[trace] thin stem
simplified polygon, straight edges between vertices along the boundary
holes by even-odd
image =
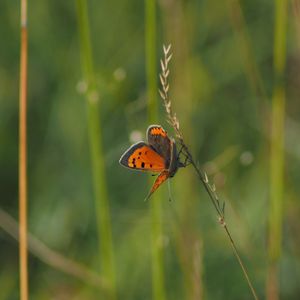
[[[226,232],[229,239],[234,253],[239,263],[239,264],[243,271],[245,277],[253,295],[254,299],[258,300],[258,297],[250,279],[247,271],[246,268],[243,263],[241,259],[235,244],[233,239],[225,222],[223,226]]]
[[[172,110],[171,102],[168,96],[169,84],[168,82],[169,70],[168,66],[172,56],[171,52],[170,54],[171,44],[167,47],[163,46],[164,54],[164,59],[161,60],[161,69],[160,79],[162,87],[162,90],[159,90],[162,99],[165,107],[169,123],[173,127],[180,144],[182,148],[183,154],[188,158],[188,162],[192,165],[196,172],[200,180],[203,184],[216,211],[219,217],[219,222],[223,227],[230,242],[234,253],[237,260],[242,270],[244,275],[252,294],[254,299],[258,300],[258,297],[249,276],[245,266],[242,261],[239,254],[234,241],[228,228],[225,221],[225,203],[221,203],[217,195],[216,191],[215,186],[210,184],[206,173],[201,172],[200,168],[196,164],[190,151],[186,144],[184,142],[183,135],[180,129],[179,122],[175,114]]]
[[[209,185],[207,175],[203,175],[201,171],[197,166],[194,161],[187,147],[184,145],[185,150],[188,154],[189,155],[189,159],[192,165],[197,173],[199,178],[203,184],[210,198],[210,199],[218,214],[221,219],[224,219],[224,214],[221,209],[219,203],[218,199],[215,197],[217,197],[214,193],[211,186]]]
[[[185,144],[183,144],[185,150],[188,155],[192,165],[197,173],[199,178],[203,184],[219,216],[219,221],[226,233],[232,247],[234,253],[243,272],[250,289],[253,295],[254,299],[258,300],[258,297],[250,279],[247,271],[241,259],[237,249],[235,243],[227,226],[225,222],[225,217],[224,213],[225,212],[220,209],[219,201],[214,191],[212,191],[211,185],[210,185],[206,176],[207,175],[203,176],[201,171],[194,162],[192,156],[189,151]]]
[[[28,47],[27,18],[27,0],[21,0],[21,38],[20,61],[20,81],[19,104],[19,222],[20,248],[19,246],[20,268],[20,298],[23,300],[28,300],[28,275],[27,232],[27,85],[28,53],[27,55]]]

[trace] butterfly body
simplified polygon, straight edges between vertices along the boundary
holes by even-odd
[[[177,151],[175,140],[168,137],[167,132],[159,125],[150,125],[147,130],[147,139],[148,143],[141,141],[131,146],[120,158],[120,164],[128,168],[141,171],[146,171],[155,173],[159,173],[159,174],[152,187],[147,198],[149,198],[156,189],[165,181],[175,175],[179,167],[184,165],[179,161]]]

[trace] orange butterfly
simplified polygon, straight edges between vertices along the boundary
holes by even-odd
[[[133,145],[123,154],[119,160],[120,164],[128,168],[143,171],[147,171],[157,173],[159,174],[152,187],[146,199],[148,199],[161,184],[169,178],[173,177],[180,167],[185,167],[186,164],[179,162],[179,156],[180,152],[177,154],[176,144],[174,139],[168,137],[167,132],[159,125],[150,125],[147,130],[147,134],[148,144],[142,141]]]

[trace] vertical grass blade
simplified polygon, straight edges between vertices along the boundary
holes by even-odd
[[[21,38],[20,61],[20,70],[19,105],[19,225],[19,232],[20,240],[19,244],[20,274],[20,300],[28,300],[28,275],[27,232],[27,80],[28,58],[28,45],[27,22],[27,0],[21,0]]]
[[[145,38],[146,56],[146,76],[147,84],[148,106],[148,118],[150,123],[156,121],[158,118],[158,104],[157,93],[158,89],[157,82],[157,70],[156,39],[156,0],[146,0],[145,11],[145,28],[146,34]]]
[[[255,96],[265,101],[267,97],[265,89],[259,69],[253,52],[253,48],[250,39],[247,24],[246,26],[245,17],[243,11],[241,7],[240,0],[230,0],[226,2],[228,2],[230,17],[232,24],[234,32],[235,32],[238,46],[238,51],[240,51],[243,62],[246,75],[251,88]]]
[[[146,76],[148,100],[148,119],[150,123],[157,123],[158,117],[158,103],[157,94],[158,90],[157,81],[157,70],[156,63],[157,65],[156,44],[156,0],[146,0],[145,5],[145,27],[146,35],[145,39],[146,49]],[[153,299],[158,300],[165,300],[164,266],[162,236],[161,209],[160,192],[158,189],[150,200],[151,212],[152,257],[152,279]]]
[[[279,261],[281,256],[282,246],[282,231],[283,209],[284,172],[284,130],[285,108],[285,87],[284,78],[286,59],[286,40],[287,4],[287,0],[276,0],[275,5],[275,25],[274,48],[274,83],[272,104],[271,127],[271,145],[270,168],[270,197],[269,220],[269,234],[268,253],[269,259],[266,291],[268,300],[279,299]]]
[[[98,230],[98,235],[100,253],[101,269],[102,276],[106,278],[111,287],[111,293],[108,299],[116,299],[116,285],[114,267],[112,237],[109,206],[104,162],[103,158],[101,125],[100,120],[99,105],[98,101],[99,97],[98,91],[96,86],[95,75],[93,65],[93,58],[89,26],[87,4],[86,0],[77,0],[77,11],[79,35],[83,75],[87,88],[85,96],[87,101],[88,127],[92,169],[96,214]]]

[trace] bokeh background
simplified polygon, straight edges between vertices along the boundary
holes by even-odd
[[[119,156],[136,140],[144,139],[149,122],[160,124],[173,136],[173,131],[167,123],[162,104],[156,92],[157,104],[156,113],[151,115],[149,111],[156,99],[149,99],[149,77],[158,85],[159,59],[163,56],[162,45],[172,43],[173,57],[170,66],[170,95],[186,142],[198,163],[216,186],[218,194],[225,203],[226,221],[260,299],[300,299],[300,223],[299,219],[300,141],[300,97],[299,1],[243,0],[201,1],[160,0],[155,3],[156,20],[151,22],[151,1],[88,1],[88,19],[95,77],[94,97],[87,97],[82,43],[78,21],[83,11],[80,1],[51,1],[29,2],[28,171],[28,224],[30,233],[29,270],[30,299],[253,299],[227,238],[217,219],[217,215],[193,169],[188,167],[179,171],[171,181],[172,202],[166,185],[148,202],[143,201],[154,179],[142,173],[132,172],[118,165]],[[1,1],[0,6],[0,272],[0,299],[19,299],[19,267],[17,235],[18,207],[18,112],[19,76],[19,1]],[[272,109],[277,87],[283,91],[285,106],[280,111],[284,115],[283,186],[279,215],[274,222],[283,230],[275,236],[279,251],[275,256],[268,250],[272,201],[271,164],[276,165],[276,156],[271,155],[271,135]],[[98,186],[106,191],[106,202],[95,198],[93,170],[97,169],[91,156],[90,118],[87,101],[94,101],[99,107],[97,138],[103,142],[98,154],[105,166]],[[286,49],[279,56],[287,65],[277,74],[274,44],[277,39],[279,49]],[[286,24],[276,19],[276,12],[286,8],[287,12]],[[272,263],[277,266],[274,273],[278,280],[269,281]],[[145,75],[154,58],[156,73]],[[274,284],[275,294],[266,292]],[[157,34],[151,41],[151,32]]]

